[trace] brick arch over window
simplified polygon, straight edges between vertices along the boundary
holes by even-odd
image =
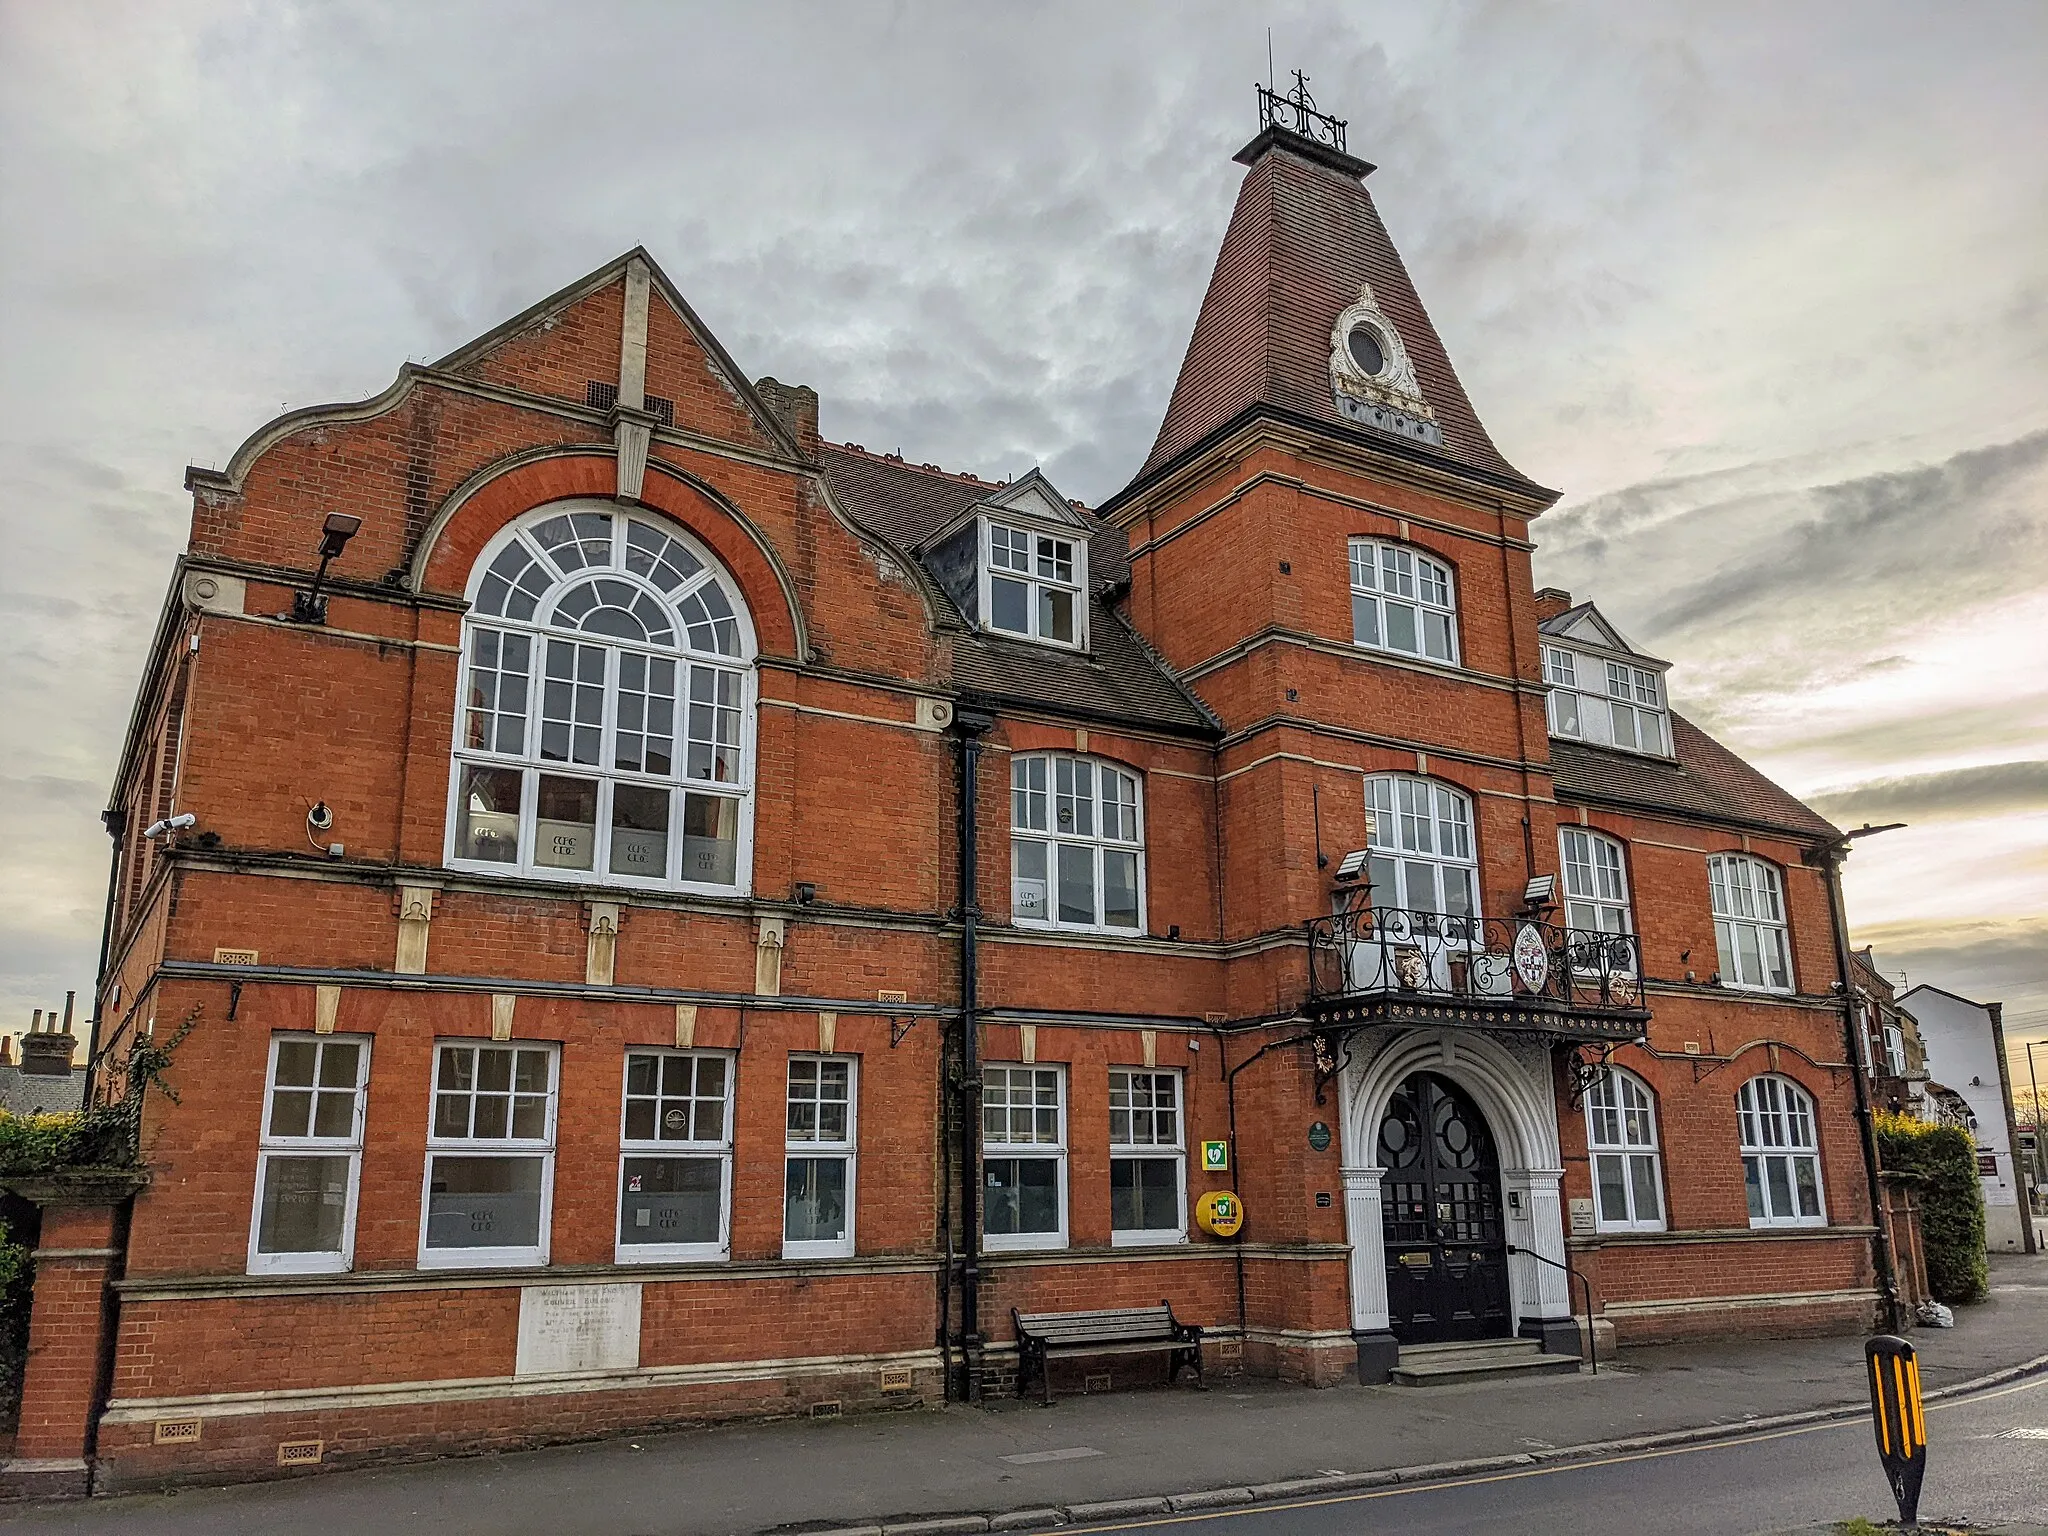
[[[474,475],[449,497],[424,533],[412,560],[409,583],[414,591],[460,597],[480,553],[503,527],[539,506],[576,497],[613,501],[616,485],[616,460],[610,448],[543,449],[509,458]],[[793,580],[764,533],[717,490],[674,466],[650,457],[639,505],[668,516],[708,548],[734,580],[754,622],[761,656],[800,660],[809,658],[808,630]]]

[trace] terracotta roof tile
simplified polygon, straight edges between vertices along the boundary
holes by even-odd
[[[1179,683],[1122,618],[1093,591],[1089,594],[1090,654],[1083,655],[968,629],[953,643],[953,683],[962,693],[991,703],[1033,706],[1059,712],[1207,736],[1219,734],[1219,726],[1191,692]],[[999,489],[995,483],[912,465],[847,446],[826,444],[822,452],[826,480],[835,498],[849,515],[908,555],[962,511]],[[1128,580],[1128,545],[1124,534],[1077,505],[1090,527],[1089,566],[1093,585]],[[924,583],[933,600],[958,619],[958,613],[936,581]]]
[[[1671,714],[1676,761],[1558,739],[1551,740],[1551,758],[1560,799],[1596,799],[1778,831],[1803,839],[1838,837],[1840,830],[1679,714]]]
[[[1550,495],[1508,464],[1485,432],[1361,178],[1287,148],[1286,136],[1275,136],[1245,176],[1164,421],[1138,478],[1153,471],[1256,404],[1273,405],[1366,439],[1391,442]],[[1333,401],[1328,367],[1331,329],[1338,315],[1357,300],[1365,282],[1400,334],[1445,439],[1440,449],[1378,433],[1339,414]]]

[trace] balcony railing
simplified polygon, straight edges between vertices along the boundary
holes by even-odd
[[[1549,1010],[1641,1011],[1642,1005],[1640,949],[1635,936],[1569,928],[1529,918],[1479,918],[1399,909],[1367,908],[1308,921],[1310,1003],[1356,1002],[1380,996],[1510,1007],[1547,1005]]]

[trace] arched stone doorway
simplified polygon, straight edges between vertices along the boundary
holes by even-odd
[[[1454,1186],[1448,1239],[1430,1239],[1431,1244],[1461,1255],[1459,1285],[1492,1288],[1497,1307],[1500,1270],[1484,1273],[1489,1249],[1505,1271],[1506,1315],[1488,1317],[1484,1300],[1459,1327],[1484,1329],[1445,1338],[1514,1334],[1541,1339],[1546,1349],[1575,1354],[1579,1345],[1564,1272],[1536,1256],[1562,1263],[1566,1254],[1559,1187],[1562,1171],[1548,1049],[1539,1042],[1508,1042],[1471,1029],[1405,1029],[1391,1027],[1362,1030],[1349,1038],[1343,1076],[1344,1168],[1352,1330],[1358,1342],[1360,1381],[1384,1381],[1397,1359],[1404,1332],[1417,1344],[1413,1295],[1402,1298],[1403,1326],[1397,1333],[1390,1295],[1390,1262],[1422,1245],[1403,1246],[1406,1228],[1389,1227],[1389,1185],[1412,1182],[1382,1161],[1381,1135],[1398,1097],[1412,1104],[1410,1080],[1423,1075],[1446,1085],[1425,1103],[1462,1103],[1487,1132],[1494,1164],[1489,1180],[1464,1182],[1498,1183],[1498,1236],[1479,1244],[1457,1242],[1459,1235],[1484,1231],[1486,1222],[1461,1221]],[[1436,1226],[1438,1199],[1432,1196],[1422,1217]]]

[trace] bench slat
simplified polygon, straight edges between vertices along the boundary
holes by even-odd
[[[1142,1341],[1073,1345],[1048,1345],[1044,1353],[1049,1359],[1070,1358],[1096,1355],[1174,1352],[1188,1349],[1193,1346],[1183,1342],[1168,1340]]]

